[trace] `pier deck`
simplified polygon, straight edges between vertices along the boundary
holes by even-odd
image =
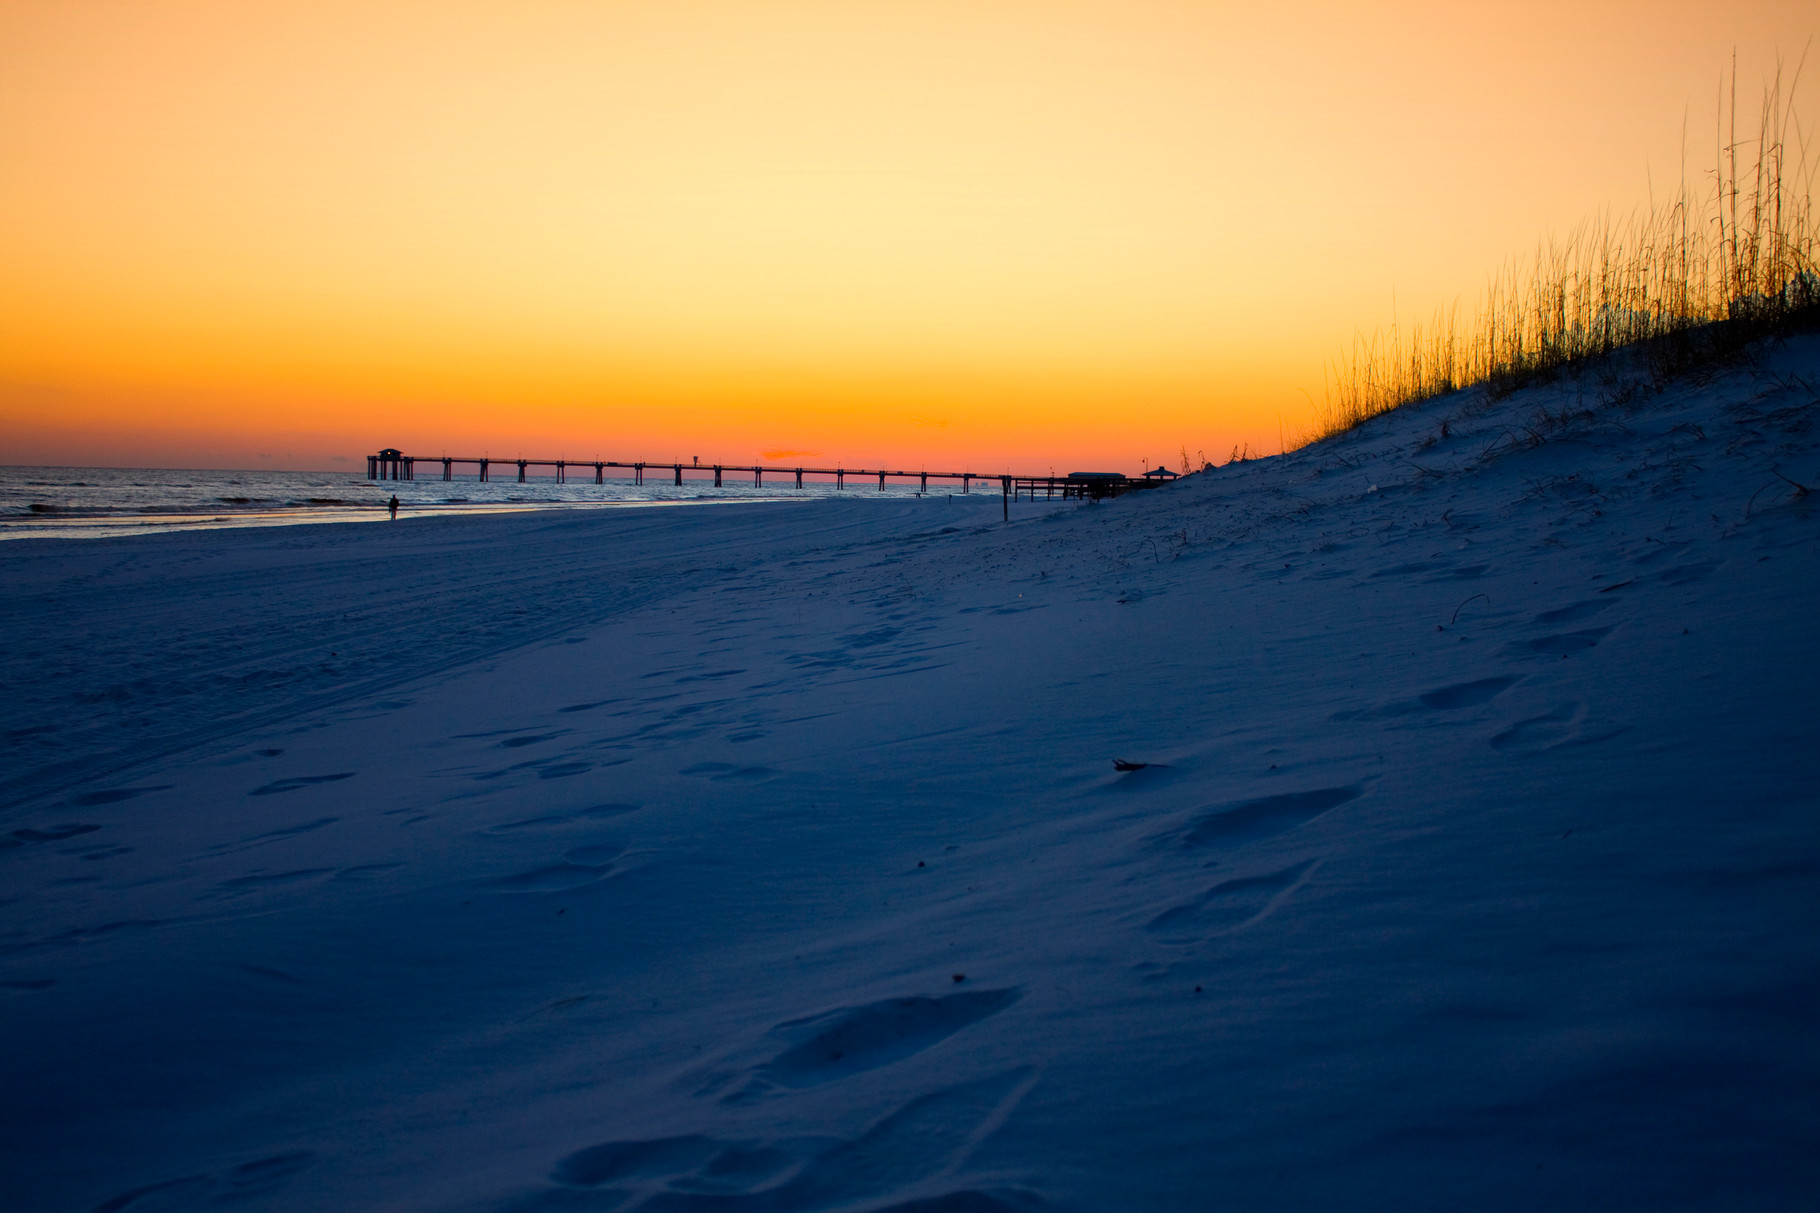
[[[816,477],[818,483],[831,479],[836,489],[846,489],[849,477],[866,484],[875,480],[878,492],[886,489],[888,482],[915,482],[919,492],[928,492],[930,481],[960,485],[965,494],[977,483],[997,485],[1008,501],[1028,497],[1101,499],[1166,482],[1151,475],[1130,478],[1119,473],[1076,473],[1064,476],[1036,476],[969,472],[831,467],[709,464],[641,461],[409,456],[391,447],[367,457],[368,480],[415,481],[418,462],[439,469],[441,481],[453,481],[457,465],[473,467],[481,482],[489,482],[496,468],[516,472],[516,482],[525,483],[531,469],[550,469],[558,483],[566,483],[572,474],[592,472],[593,484],[604,484],[608,468],[628,472],[633,483],[642,486],[651,472],[680,488],[686,481],[723,487],[726,475],[751,475],[754,487],[763,487],[767,473],[803,489],[806,477]]]

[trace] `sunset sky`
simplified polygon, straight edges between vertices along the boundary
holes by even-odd
[[[1272,452],[1307,426],[1326,363],[1357,331],[1475,297],[1496,265],[1603,207],[1621,214],[1674,188],[1686,139],[1690,173],[1711,165],[1716,92],[1736,47],[1743,110],[1782,56],[1791,69],[1820,23],[1807,3],[1257,4],[1006,2],[329,3],[8,3],[0,7],[0,463],[352,468],[381,445],[422,453],[885,464],[1031,472],[1136,466],[1241,444]],[[1796,98],[1807,130],[1820,134],[1820,47]]]

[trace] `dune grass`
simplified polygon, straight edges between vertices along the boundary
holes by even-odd
[[[1637,356],[1644,372],[1657,382],[1731,356],[1754,340],[1810,319],[1820,310],[1820,229],[1811,203],[1815,169],[1792,105],[1800,66],[1785,85],[1781,68],[1764,88],[1755,128],[1739,136],[1735,70],[1721,86],[1715,126],[1714,163],[1701,187],[1689,186],[1686,171],[1674,197],[1619,222],[1603,215],[1582,223],[1564,238],[1546,237],[1530,260],[1513,260],[1492,277],[1472,321],[1462,325],[1457,304],[1404,333],[1397,324],[1363,337],[1328,366],[1324,398],[1307,441],[1319,441],[1397,407],[1480,384],[1498,396],[1581,364],[1622,352]]]

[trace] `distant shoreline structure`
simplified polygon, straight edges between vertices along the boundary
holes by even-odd
[[[648,469],[671,474],[673,487],[685,486],[685,472],[712,473],[712,487],[722,488],[726,473],[752,474],[754,488],[762,488],[765,473],[794,478],[794,488],[805,488],[805,476],[832,477],[836,490],[845,490],[847,478],[876,479],[878,491],[885,491],[889,480],[918,482],[918,493],[927,493],[929,480],[960,482],[963,493],[970,493],[974,482],[998,483],[1004,496],[1013,498],[1042,491],[1048,496],[1103,498],[1176,480],[1177,474],[1161,466],[1132,477],[1116,472],[1075,472],[1064,475],[1031,475],[829,467],[704,464],[699,462],[542,459],[407,455],[397,448],[385,448],[367,456],[367,480],[416,482],[416,463],[441,464],[441,481],[453,482],[456,464],[475,466],[479,483],[490,483],[490,471],[495,465],[517,469],[517,483],[526,483],[530,468],[554,468],[556,483],[566,483],[570,469],[593,469],[595,485],[606,484],[606,468],[630,470],[633,484],[643,486]]]
[[[362,479],[359,470],[293,472],[264,469],[195,469],[117,468],[31,465],[0,467],[0,541],[29,538],[68,539],[122,538],[183,531],[369,522],[386,518],[388,497],[401,498],[400,517],[473,517],[530,510],[631,509],[686,505],[715,506],[831,500],[886,502],[918,498],[917,483],[892,484],[882,494],[863,482],[839,488],[831,481],[807,480],[802,490],[789,487],[790,481],[768,476],[759,487],[737,476],[725,478],[720,489],[685,469],[683,486],[672,485],[673,475],[651,475],[642,486],[609,475],[600,486],[571,472],[565,482],[531,472],[523,484],[505,476],[484,484],[467,475],[451,484],[434,480],[379,482]],[[992,493],[975,484],[972,494],[951,493],[954,502],[969,501],[989,509]],[[927,499],[939,499],[945,490],[934,485]],[[1038,488],[1032,498],[1040,504],[1047,488]],[[1020,481],[1015,489],[1021,500],[1026,488]]]

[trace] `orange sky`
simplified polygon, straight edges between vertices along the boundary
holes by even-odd
[[[1745,95],[1820,29],[1811,3],[1238,4],[661,0],[657,3],[9,2],[0,7],[0,463],[351,468],[369,450],[752,462],[768,451],[809,451],[834,462],[1027,471],[1115,468],[1245,443],[1271,451],[1306,425],[1325,362],[1359,329],[1475,295],[1498,263],[1603,206],[1623,213],[1677,178],[1684,114],[1693,168],[1710,164],[1715,91],[1735,45]],[[1817,61],[1799,96],[1803,116],[1820,114]]]

